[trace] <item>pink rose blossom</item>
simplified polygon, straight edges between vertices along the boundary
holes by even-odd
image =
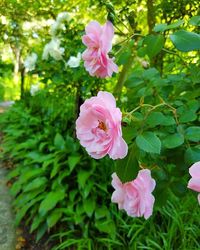
[[[195,163],[189,168],[189,172],[192,177],[189,181],[188,184],[188,188],[189,188],[195,191],[200,193],[200,165],[200,161]],[[200,205],[200,194],[198,196],[198,201]]]
[[[120,109],[116,107],[116,103],[115,99],[111,93],[100,91],[97,96],[91,98],[87,100],[81,105],[80,109],[80,113],[78,118],[76,122],[76,133],[81,145],[86,148],[87,152],[95,159],[99,159],[103,157],[108,154],[113,160],[118,159],[124,158],[127,154],[128,148],[126,143],[122,137],[121,124],[122,115]]]
[[[127,182],[123,184],[115,173],[112,174],[112,186],[116,189],[113,193],[111,198],[112,202],[117,203],[118,203],[118,208],[120,209],[124,209],[130,217],[139,217],[144,216],[145,219],[147,219],[151,216],[153,211],[153,207],[155,199],[152,193],[155,187],[155,180],[151,177],[151,173],[149,169],[144,169],[139,171],[137,178],[130,182]]]
[[[114,28],[111,22],[107,21],[102,27],[97,21],[92,21],[87,25],[86,30],[86,34],[82,38],[83,43],[87,46],[87,49],[83,52],[82,57],[84,61],[84,66],[91,76],[95,76],[103,78],[108,77],[106,76],[111,77],[113,72],[118,72],[118,68],[117,65],[112,61],[115,59],[109,57],[108,53],[111,51],[112,47],[112,41],[114,34]]]

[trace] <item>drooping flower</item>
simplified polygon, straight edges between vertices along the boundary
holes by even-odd
[[[99,91],[97,96],[91,98],[87,100],[81,105],[80,109],[80,113],[78,118],[76,122],[76,133],[81,145],[86,148],[87,152],[95,159],[99,159],[103,157],[108,154],[113,160],[118,159],[124,158],[127,154],[128,148],[126,143],[122,137],[121,124],[122,114],[119,108],[116,107],[116,103],[115,99],[111,93],[103,91]]]
[[[112,174],[112,185],[115,189],[115,190],[112,195],[111,200],[113,202],[118,204],[119,209],[124,209],[130,217],[140,217],[144,216],[145,219],[147,219],[152,215],[153,211],[153,207],[155,199],[152,193],[154,189],[156,184],[154,179],[151,176],[151,172],[147,169],[142,169],[144,170],[140,170],[137,176],[133,181],[127,182],[123,184],[115,173]]]
[[[48,60],[49,56],[50,56],[56,60],[57,60],[57,61],[62,59],[62,56],[64,52],[64,48],[60,47],[60,40],[57,38],[53,38],[49,43],[45,45],[43,52],[42,59],[44,60]]]
[[[189,180],[188,184],[188,188],[189,188],[195,191],[200,193],[200,161],[195,163],[189,168],[189,172],[192,178]],[[198,194],[198,201],[200,205],[200,194]]]
[[[87,49],[83,52],[82,57],[84,61],[84,66],[91,76],[95,76],[103,78],[112,76],[113,72],[118,72],[118,68],[116,64],[114,62],[114,58],[110,58],[108,54],[111,51],[112,47],[112,41],[114,34],[114,28],[111,22],[107,21],[102,27],[97,21],[91,21],[87,26],[85,30],[87,34],[82,37],[83,44],[84,43],[87,47]]]
[[[27,72],[30,71],[34,70],[35,69],[35,65],[38,57],[36,53],[31,53],[31,54],[27,56],[24,62],[24,67],[25,67]]]
[[[77,55],[77,57],[71,56],[70,57],[67,63],[67,65],[71,68],[75,68],[79,67],[81,59],[81,55],[80,51]]]

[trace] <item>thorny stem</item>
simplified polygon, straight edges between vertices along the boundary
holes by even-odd
[[[169,104],[165,102],[161,99],[162,101],[163,102],[154,106],[149,104],[142,104],[131,111],[127,113],[127,115],[131,115],[138,110],[144,107],[149,107],[150,109],[147,113],[145,117],[144,118],[145,121],[146,119],[152,111],[162,106],[166,106],[167,107],[171,110],[173,114],[177,125],[179,124],[177,115],[176,108],[175,108]]]

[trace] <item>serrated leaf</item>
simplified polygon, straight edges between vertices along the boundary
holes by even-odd
[[[153,31],[158,32],[162,32],[166,30],[168,26],[166,23],[162,23],[164,24],[156,24],[154,28],[153,27]]]
[[[200,140],[200,127],[194,126],[187,128],[185,132],[185,135],[186,139],[194,142],[199,142]]]
[[[152,29],[156,32],[162,32],[166,30],[178,28],[180,26],[184,23],[184,20],[179,20],[173,23],[168,25],[166,23],[162,24],[159,24],[155,25],[154,29]]]
[[[144,43],[146,46],[146,52],[150,59],[151,59],[155,56],[162,50],[164,43],[164,37],[161,35],[152,35],[152,34],[145,37]]]
[[[168,29],[174,29],[182,25],[183,23],[184,25],[184,20],[179,20],[173,23],[168,25],[167,28]]]
[[[117,160],[115,164],[115,171],[117,175],[123,183],[133,180],[137,175],[139,169],[139,165],[137,159],[136,160],[137,150],[134,144],[130,147],[129,146],[129,151],[127,155],[124,159]]]
[[[184,139],[183,135],[176,133],[177,134],[170,135],[166,137],[163,141],[163,145],[167,148],[172,149],[170,148],[175,148],[183,144],[184,143]]]
[[[190,18],[189,23],[191,25],[200,26],[200,16],[194,16]]]
[[[175,34],[170,35],[170,38],[176,48],[181,51],[186,52],[195,50],[199,50],[200,48],[200,35],[196,33],[187,31],[185,30],[180,30],[174,33]]]
[[[151,132],[145,132],[142,134],[137,136],[136,139],[136,143],[139,148],[149,153],[153,153],[160,154],[161,148],[161,142],[159,138],[157,137],[155,133]]]
[[[192,148],[188,148],[185,153],[184,157],[186,164],[191,165],[195,163],[196,162],[200,161],[200,148],[196,147],[190,147]]]

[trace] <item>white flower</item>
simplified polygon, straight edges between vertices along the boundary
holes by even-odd
[[[43,52],[42,59],[44,60],[48,60],[49,56],[53,57],[57,61],[62,59],[62,55],[63,55],[65,49],[62,47],[60,47],[60,40],[57,38],[52,38],[52,39],[49,43],[45,45]]]
[[[70,17],[69,13],[65,12],[62,12],[58,14],[57,19],[56,17],[57,22],[61,23],[65,21],[70,21],[71,18]]]
[[[55,36],[56,36],[57,31],[65,28],[64,24],[62,23],[65,21],[69,21],[70,19],[70,15],[66,12],[63,12],[59,13],[56,19],[56,21],[54,21],[54,22],[51,26],[50,31],[50,35]]]
[[[77,57],[71,56],[70,57],[67,63],[67,65],[71,68],[75,68],[79,67],[81,59],[81,55],[80,51],[77,55]]]
[[[56,21],[51,25],[50,31],[50,35],[52,36],[56,36],[57,31],[61,29],[64,29],[64,24],[60,23]]]
[[[38,57],[36,53],[31,53],[31,54],[27,56],[24,62],[24,67],[25,67],[27,71],[31,71],[35,69],[35,64],[37,60],[37,56]]]
[[[33,85],[33,83],[30,88],[30,92],[31,96],[33,96],[40,90],[40,86],[38,82],[37,84]]]

